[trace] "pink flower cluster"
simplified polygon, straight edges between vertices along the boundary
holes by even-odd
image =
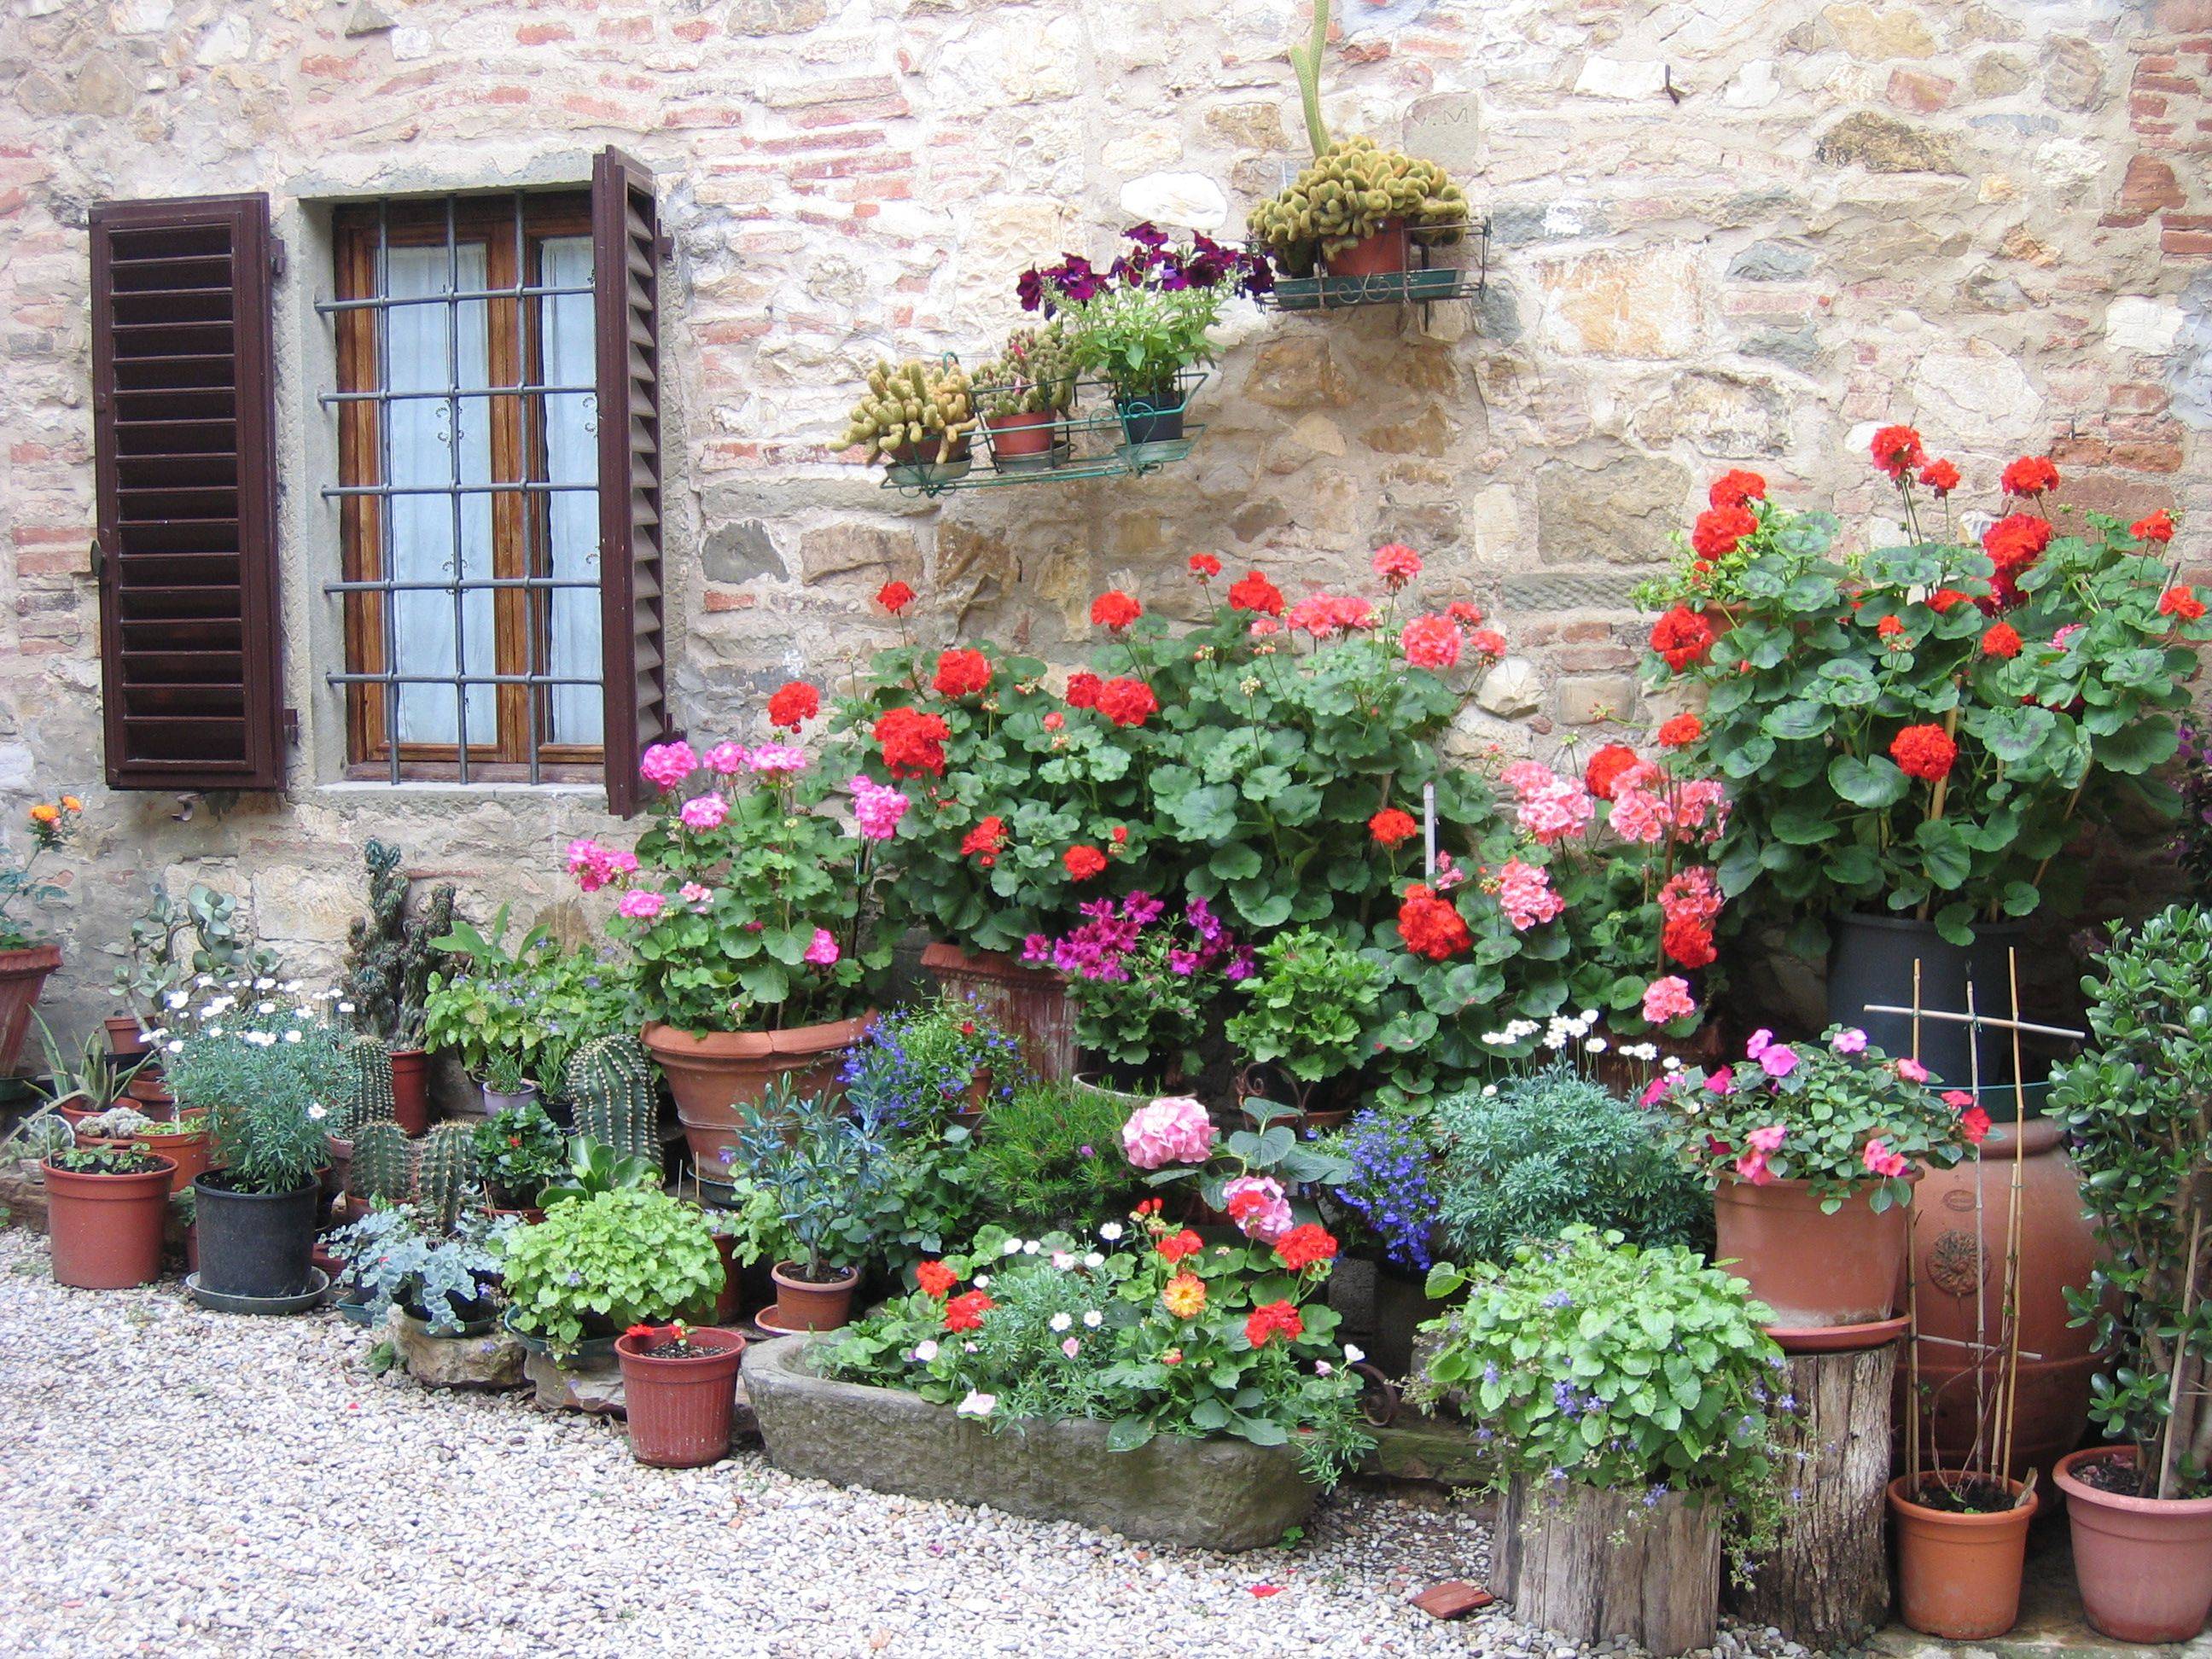
[[[891,839],[909,805],[908,798],[896,788],[878,785],[863,775],[855,775],[850,781],[855,822],[861,837],[876,842]]]
[[[685,828],[695,832],[706,832],[716,829],[726,820],[728,811],[728,802],[719,793],[709,793],[694,798],[684,803],[678,816]]]
[[[1546,868],[1516,859],[1508,860],[1500,870],[1497,880],[1498,897],[1514,930],[1522,931],[1555,918],[1565,908],[1565,900],[1551,888]]]
[[[1698,1008],[1686,981],[1678,975],[1667,975],[1654,980],[1646,988],[1642,1000],[1642,1013],[1644,1019],[1652,1024],[1664,1024],[1695,1013]]]
[[[1501,776],[1517,798],[1516,818],[1521,829],[1542,845],[1550,846],[1585,836],[1595,814],[1594,799],[1581,780],[1564,776],[1535,761],[1522,761],[1507,767]]]
[[[1644,761],[1615,778],[1609,826],[1620,838],[1637,844],[1655,845],[1672,836],[1679,842],[1716,842],[1725,827],[1729,805],[1723,786],[1716,779],[1672,780],[1658,767]]]
[[[1667,881],[1659,891],[1658,901],[1666,921],[1709,927],[1723,907],[1714,872],[1709,866],[1698,866],[1682,869]]]
[[[1173,1164],[1201,1164],[1211,1155],[1217,1133],[1202,1103],[1189,1097],[1168,1097],[1157,1099],[1133,1112],[1121,1129],[1121,1140],[1131,1164],[1150,1171]]]
[[[1325,593],[1315,594],[1292,606],[1284,621],[1290,629],[1306,632],[1317,640],[1372,628],[1376,622],[1371,602],[1356,596],[1334,596]]]
[[[831,966],[840,959],[841,951],[835,936],[826,929],[817,927],[804,955],[804,961],[817,966]]]
[[[666,905],[663,894],[649,890],[640,889],[625,892],[617,905],[617,913],[625,918],[648,921],[658,918]]]
[[[1771,1030],[1761,1028],[1753,1033],[1747,1045],[1747,1056],[1759,1062],[1763,1072],[1770,1078],[1779,1079],[1790,1074],[1801,1061],[1795,1049],[1786,1044],[1775,1042]]]
[[[609,848],[589,837],[581,837],[569,842],[567,851],[568,869],[584,892],[593,892],[635,873],[639,866],[634,852]]]
[[[1753,1130],[1747,1136],[1748,1150],[1736,1159],[1735,1166],[1739,1177],[1755,1185],[1771,1184],[1776,1179],[1768,1165],[1768,1156],[1780,1148],[1786,1136],[1786,1129],[1777,1124]]]
[[[687,741],[679,740],[673,743],[652,745],[646,750],[640,763],[640,775],[663,791],[673,790],[700,768],[700,760]]]
[[[1908,1161],[1904,1156],[1891,1150],[1883,1138],[1875,1137],[1869,1139],[1863,1151],[1863,1164],[1870,1173],[1886,1179],[1893,1179],[1905,1175],[1909,1168]]]
[[[1280,1183],[1271,1176],[1246,1175],[1231,1179],[1224,1185],[1224,1210],[1246,1236],[1265,1243],[1273,1243],[1291,1231],[1295,1221],[1289,1200]]]

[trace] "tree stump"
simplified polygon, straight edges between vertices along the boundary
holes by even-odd
[[[1786,1510],[1779,1543],[1759,1565],[1750,1585],[1730,1591],[1730,1606],[1747,1622],[1778,1627],[1786,1637],[1815,1650],[1838,1650],[1853,1645],[1885,1621],[1891,1596],[1884,1538],[1884,1495],[1892,1455],[1892,1396],[1898,1349],[1894,1343],[1849,1352],[1790,1355],[1786,1384],[1797,1409],[1780,1422],[1777,1437],[1785,1457]]]
[[[1515,1479],[1501,1499],[1492,1543],[1492,1588],[1511,1603],[1514,1617],[1583,1644],[1626,1636],[1662,1658],[1714,1643],[1722,1559],[1721,1510],[1692,1505],[1679,1492],[1650,1504],[1643,1490],[1620,1491]]]

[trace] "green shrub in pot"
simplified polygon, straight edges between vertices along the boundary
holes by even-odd
[[[633,1187],[558,1203],[540,1223],[520,1228],[506,1238],[500,1253],[515,1328],[544,1340],[556,1354],[571,1352],[586,1338],[615,1336],[632,1324],[665,1323],[720,1291],[724,1273],[711,1230],[700,1211],[650,1187]]]

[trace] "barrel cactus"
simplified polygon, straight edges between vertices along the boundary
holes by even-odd
[[[569,1060],[565,1082],[578,1133],[621,1155],[636,1157],[658,1165],[661,1154],[659,1135],[659,1098],[653,1064],[642,1044],[632,1035],[617,1034],[592,1038],[579,1046]]]
[[[882,459],[948,462],[962,454],[975,425],[971,382],[966,372],[950,360],[937,364],[911,359],[896,365],[880,359],[867,377],[867,390],[853,410],[841,447],[866,446]]]
[[[420,1141],[416,1162],[415,1200],[434,1215],[442,1231],[451,1232],[458,1223],[465,1200],[477,1177],[477,1160],[474,1146],[474,1126],[460,1122],[445,1122],[434,1127]]]
[[[404,1202],[413,1195],[415,1148],[396,1121],[384,1118],[362,1123],[353,1133],[353,1154],[347,1176],[349,1192],[356,1198],[394,1203]]]
[[[335,1133],[349,1139],[371,1122],[397,1121],[391,1053],[380,1039],[363,1033],[350,1039],[341,1052],[346,1076],[345,1089],[337,1108]]]

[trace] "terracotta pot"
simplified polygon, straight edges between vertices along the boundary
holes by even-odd
[[[665,1468],[693,1468],[712,1464],[728,1454],[737,1378],[745,1345],[742,1334],[710,1327],[690,1331],[691,1342],[717,1352],[689,1358],[653,1358],[641,1350],[659,1340],[622,1335],[615,1343],[624,1384],[624,1401],[633,1456],[641,1464]]]
[[[58,945],[44,944],[17,950],[0,950],[0,1073],[12,1073],[27,1036],[32,1014],[46,978],[61,964],[62,954]]]
[[[863,1036],[875,1016],[870,1014],[852,1019],[767,1032],[689,1032],[662,1024],[647,1024],[641,1036],[667,1078],[697,1170],[708,1180],[727,1179],[744,1108],[757,1103],[778,1079],[805,1092],[834,1091],[845,1050]]]
[[[1975,1162],[1929,1172],[1916,1191],[1912,1251],[1920,1340],[1917,1358],[1926,1461],[1960,1468],[1975,1439],[1975,1350],[1978,1302],[1985,1340],[2003,1328],[2004,1247],[2012,1206],[2013,1124],[2008,1120],[1994,1127],[1980,1149],[1981,1216],[1975,1216]],[[2087,1425],[2091,1377],[2100,1364],[2088,1327],[2071,1327],[2066,1293],[2085,1290],[2098,1252],[2091,1225],[2082,1215],[2079,1180],[2064,1151],[2063,1131],[2057,1123],[2031,1117],[2021,1139],[2021,1347],[2042,1358],[2020,1360],[2014,1478],[2038,1467],[2047,1475],[2056,1461],[2080,1443]],[[1899,1358],[1895,1420],[1902,1435],[1912,1370],[1910,1355]],[[1993,1384],[1997,1367],[1993,1355],[1980,1368]]]
[[[143,1069],[132,1076],[125,1087],[124,1094],[143,1115],[158,1120],[168,1120],[175,1115],[177,1102],[164,1077],[158,1070]]]
[[[1048,453],[1056,440],[1059,416],[1054,411],[1046,410],[987,418],[985,422],[994,458],[1034,456]]]
[[[973,1135],[980,1131],[995,1085],[995,1079],[992,1068],[986,1066],[978,1069],[972,1077],[960,1104],[950,1115],[948,1121],[951,1126],[965,1128]]]
[[[150,1045],[136,1015],[106,1017],[103,1022],[111,1056],[118,1059],[132,1059],[148,1054]]]
[[[2085,1617],[2093,1629],[2120,1640],[2142,1644],[2188,1642],[2203,1628],[2212,1607],[2212,1498],[2174,1500],[2148,1499],[2107,1492],[2075,1477],[2085,1464],[2108,1460],[2133,1465],[2133,1449],[2104,1447],[2078,1451],[2057,1462],[2053,1478],[2067,1499],[2075,1570]]]
[[[48,1225],[54,1279],[62,1285],[89,1289],[119,1289],[152,1283],[160,1277],[164,1231],[174,1164],[162,1157],[158,1169],[132,1175],[69,1171],[47,1162],[42,1164],[49,1204]]]
[[[2027,1528],[2040,1505],[2035,1496],[2016,1508],[1991,1513],[1954,1512],[1919,1504],[1905,1495],[1908,1477],[1900,1476],[1887,1484],[1887,1503],[1897,1537],[1899,1618],[1916,1632],[1956,1640],[1979,1640],[2002,1635],[2017,1623]],[[2007,1484],[2016,1496],[2021,1485],[2015,1480]]]
[[[391,1052],[395,1117],[406,1135],[417,1138],[426,1133],[429,1126],[428,1058],[425,1051],[417,1048]]]
[[[1401,274],[1407,269],[1407,240],[1402,219],[1386,220],[1378,229],[1338,252],[1323,256],[1322,264],[1326,275],[1334,277],[1359,277]]]
[[[1727,1178],[1716,1189],[1717,1261],[1731,1262],[1731,1271],[1749,1281],[1753,1295],[1774,1310],[1774,1328],[1792,1329],[1876,1322],[1892,1317],[1907,1249],[1907,1212],[1902,1206],[1875,1214],[1865,1193],[1854,1194],[1832,1214],[1824,1213],[1808,1181],[1787,1179],[1760,1186]]]
[[[142,1134],[119,1139],[78,1135],[79,1145],[91,1146],[125,1146],[167,1158],[173,1164],[169,1189],[172,1193],[184,1191],[196,1176],[210,1167],[211,1134],[204,1126],[198,1129],[155,1134]]]
[[[778,1292],[773,1312],[775,1328],[787,1333],[825,1331],[838,1328],[848,1322],[859,1276],[857,1270],[845,1269],[841,1278],[820,1284],[796,1277],[797,1263],[786,1261],[776,1263],[770,1275]]]
[[[737,1241],[733,1237],[714,1235],[714,1244],[723,1268],[723,1283],[713,1299],[712,1321],[716,1327],[726,1326],[738,1319],[741,1310],[743,1273],[735,1255]]]
[[[968,1001],[1016,1039],[1031,1071],[1042,1080],[1057,1083],[1073,1077],[1078,1065],[1074,1008],[1061,975],[1054,970],[1028,966],[1006,952],[968,953],[949,944],[933,943],[924,949],[920,963],[945,993]]]
[[[80,1094],[63,1097],[54,1103],[54,1110],[73,1130],[87,1118],[98,1115],[99,1109],[86,1102],[86,1097]]]
[[[495,1204],[487,1204],[485,1211],[486,1215],[494,1220],[509,1217],[519,1218],[525,1225],[535,1225],[544,1220],[545,1212],[542,1208],[534,1206],[503,1206]]]

